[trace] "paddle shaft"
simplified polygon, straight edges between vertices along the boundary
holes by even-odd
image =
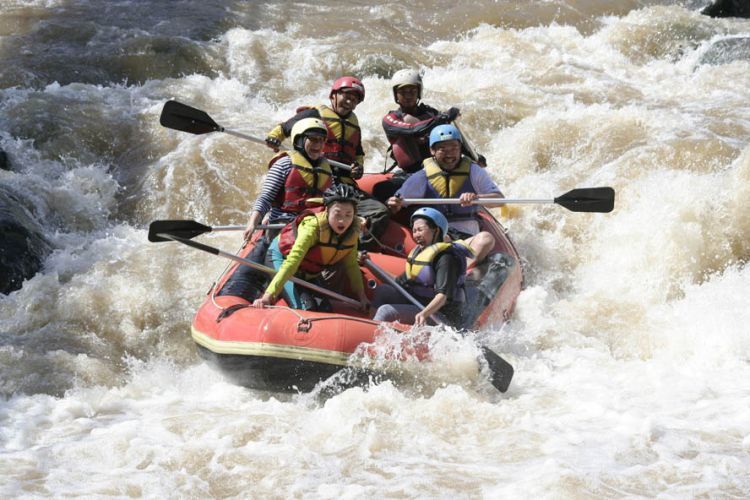
[[[252,268],[269,274],[273,275],[277,272],[271,268],[210,246],[187,239],[178,237],[167,233],[158,233],[157,236],[179,242],[191,247],[219,256],[229,259]],[[292,276],[290,279],[294,283],[352,306],[361,307],[360,302],[301,279]]]
[[[462,143],[468,154],[471,159],[476,162],[480,159],[473,146],[472,141],[468,138],[460,127],[456,120],[452,123],[461,135],[462,139]]]
[[[265,145],[267,145],[265,140],[260,138],[227,129],[220,127],[219,131],[254,142]],[[329,164],[343,170],[352,171],[352,166],[331,159],[327,159]]]
[[[260,144],[267,145],[264,139],[225,128],[214,121],[208,114],[201,110],[173,100],[164,104],[160,120],[161,125],[173,129],[200,135],[205,133],[216,132],[222,132]],[[351,166],[334,160],[329,159],[328,163],[344,170],[351,171]]]
[[[504,204],[520,204],[524,203],[531,204],[550,204],[555,203],[555,199],[522,199],[500,198],[481,198],[472,201],[471,205]],[[402,200],[402,205],[406,206],[415,204],[434,205],[456,205],[461,204],[461,200],[457,198],[406,198]]]
[[[595,187],[593,188],[577,188],[552,199],[523,199],[501,198],[478,198],[470,202],[471,205],[491,205],[495,206],[513,204],[557,204],[571,211],[579,212],[607,213],[612,211],[614,207],[615,191],[610,187]],[[437,199],[433,198],[425,199],[410,198],[401,200],[403,205],[419,204],[433,204],[437,205],[452,204],[450,205],[461,204],[461,200],[457,198]]]
[[[234,231],[245,230],[247,226],[236,225],[232,226],[211,226],[211,232]],[[262,224],[255,227],[256,230],[277,229],[282,229],[286,224]]]

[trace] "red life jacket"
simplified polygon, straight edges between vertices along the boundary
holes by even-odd
[[[272,159],[268,167],[284,155],[290,156],[292,167],[285,181],[284,190],[277,195],[274,205],[287,212],[298,213],[306,208],[305,201],[310,198],[322,196],[323,192],[332,185],[332,170],[325,157],[319,161],[317,166],[313,166],[302,154],[296,151],[279,154]]]
[[[308,250],[298,269],[310,274],[317,274],[330,267],[342,260],[352,251],[356,251],[360,230],[358,217],[356,217],[347,231],[341,235],[335,233],[328,223],[328,213],[321,207],[316,209],[306,210],[301,213],[290,223],[284,227],[279,235],[279,250],[285,257],[289,254],[297,238],[297,229],[302,220],[308,217],[316,217],[318,225],[318,243]]]
[[[440,113],[435,109],[420,102],[414,115],[405,113],[401,108],[389,112],[383,119],[383,127],[390,145],[390,155],[396,162],[399,168],[408,173],[414,173],[422,168],[422,161],[431,156],[429,145],[429,133],[436,124],[435,117]]]

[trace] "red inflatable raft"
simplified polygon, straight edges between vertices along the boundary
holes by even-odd
[[[239,287],[233,276],[243,264],[234,264],[220,277],[197,312],[192,324],[192,336],[204,358],[215,364],[234,382],[256,389],[309,391],[317,384],[345,368],[358,376],[372,377],[372,373],[359,367],[366,365],[361,358],[371,352],[367,348],[383,330],[383,325],[370,320],[368,314],[350,305],[331,300],[332,312],[315,312],[291,309],[280,299],[273,308],[258,309],[248,306],[266,287],[268,276],[258,270],[248,274],[246,268]],[[518,254],[505,230],[489,212],[482,209],[479,215],[480,229],[491,232],[497,242],[493,254],[480,266],[477,280],[467,279],[467,308],[472,330],[488,324],[499,325],[510,317],[521,289],[523,277]],[[381,251],[368,251],[374,263],[395,277],[404,271],[404,257],[415,245],[408,228],[393,219],[381,240]],[[362,270],[369,298],[383,281],[364,265]],[[252,240],[239,252],[239,256],[248,257],[261,235],[257,231]],[[384,177],[368,174],[360,184],[366,190]],[[409,353],[420,359],[430,358],[425,345],[415,351]],[[395,323],[387,326],[404,331],[411,326]]]

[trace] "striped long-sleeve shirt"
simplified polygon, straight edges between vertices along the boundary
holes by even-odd
[[[292,168],[291,158],[286,155],[281,157],[271,165],[262,186],[261,192],[253,206],[253,210],[260,212],[262,217],[270,210],[269,222],[286,222],[292,220],[295,216],[295,214],[283,211],[278,207],[273,206],[273,202],[281,195],[283,195],[286,179]]]

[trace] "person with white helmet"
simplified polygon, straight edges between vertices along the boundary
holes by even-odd
[[[356,180],[362,177],[364,170],[364,152],[361,142],[361,130],[354,110],[365,98],[365,87],[360,80],[352,76],[344,76],[335,80],[329,92],[330,106],[325,104],[314,107],[299,107],[297,114],[271,131],[266,139],[266,145],[277,151],[282,141],[290,135],[295,124],[306,118],[318,118],[324,122],[328,131],[322,154],[328,159],[352,165],[351,172],[333,166],[334,182],[348,184],[357,188],[358,200],[358,213],[367,220],[367,230],[363,234],[362,244],[375,248],[377,244],[377,239],[386,230],[389,217],[388,209],[383,203],[357,187]]]
[[[285,122],[278,125],[267,134],[266,141],[267,146],[278,152],[283,140],[290,136],[294,125],[299,121],[306,118],[316,118],[322,120],[328,129],[328,133],[323,152],[326,158],[353,166],[351,172],[333,167],[333,171],[338,181],[354,185],[354,180],[360,178],[363,174],[364,158],[365,154],[361,143],[361,130],[354,110],[365,98],[365,87],[360,80],[352,76],[344,76],[335,80],[330,90],[329,97],[330,104],[322,104],[314,107],[310,106],[304,106],[297,109],[297,113]]]
[[[391,156],[397,165],[403,172],[412,173],[420,169],[422,161],[430,156],[428,141],[430,131],[437,125],[451,123],[459,116],[459,109],[453,106],[446,112],[441,112],[421,101],[423,89],[422,78],[418,71],[411,69],[402,69],[393,74],[391,83],[394,100],[399,105],[398,109],[389,111],[382,120],[382,125],[391,146]]]
[[[446,215],[454,235],[462,238],[474,235],[472,246],[475,251],[475,261],[480,262],[494,247],[494,238],[487,232],[479,232],[479,225],[475,216],[478,207],[471,202],[478,199],[504,197],[496,184],[489,176],[485,169],[462,154],[462,136],[455,126],[446,124],[437,126],[431,131],[429,141],[432,156],[423,161],[423,169],[410,176],[394,195],[387,200],[387,205],[393,214],[401,210],[403,198],[457,198],[461,200],[460,205],[433,205]]]
[[[289,222],[300,212],[306,208],[305,201],[309,198],[319,196],[333,184],[333,172],[323,153],[328,132],[326,125],[318,118],[308,117],[297,122],[291,131],[293,150],[287,153],[280,153],[269,162],[269,170],[263,183],[260,194],[254,204],[244,236],[249,239],[257,226],[270,210],[268,223]]]
[[[448,228],[448,221],[442,213],[434,208],[425,207],[417,210],[411,217],[412,235],[417,245],[410,253],[406,260],[404,273],[397,278],[397,282],[411,295],[424,305],[420,308],[410,302],[393,286],[386,284],[378,285],[372,303],[375,312],[373,319],[377,321],[394,321],[421,326],[426,324],[431,315],[440,312],[449,324],[458,327],[463,326],[463,311],[466,307],[466,293],[464,285],[467,267],[466,258],[474,255],[471,247],[466,241],[444,241]]]
[[[314,118],[306,118],[296,123],[291,133],[293,147],[292,151],[281,153],[270,160],[268,172],[263,182],[260,194],[254,203],[244,235],[245,241],[249,240],[264,217],[268,214],[267,223],[288,223],[307,208],[305,201],[310,198],[322,196],[325,191],[333,185],[333,173],[329,164],[322,153],[327,135],[327,128],[321,120]],[[247,266],[240,266],[222,289],[221,294],[244,296],[259,279],[256,271]],[[248,257],[253,262],[264,263],[269,246],[279,230],[266,229],[262,237],[258,239]]]

